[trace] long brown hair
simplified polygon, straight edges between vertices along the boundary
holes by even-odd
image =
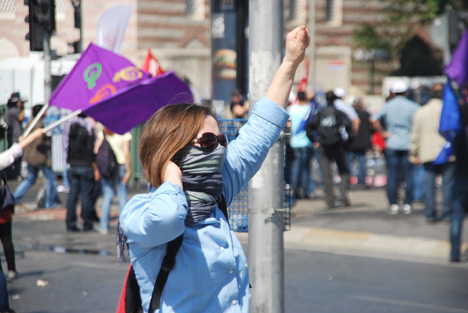
[[[144,128],[140,139],[139,150],[139,155],[145,175],[149,182],[156,188],[160,186],[163,182],[163,174],[168,163],[177,152],[191,142],[196,136],[199,130],[203,126],[204,120],[206,115],[212,115],[216,120],[216,116],[209,107],[187,103],[180,103],[163,107],[148,120]]]

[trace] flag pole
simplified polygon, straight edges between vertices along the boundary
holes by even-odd
[[[49,105],[50,104],[45,104],[42,109],[41,109],[28,127],[23,134],[23,138],[24,137],[28,136],[32,129],[37,123],[47,109],[48,109]]]
[[[44,132],[45,130],[46,132],[56,127],[66,121],[82,113],[82,110],[80,109],[78,110],[77,110],[64,117],[63,117],[55,122],[44,128]]]

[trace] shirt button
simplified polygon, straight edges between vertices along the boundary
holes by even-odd
[[[220,250],[224,251],[226,249],[224,247],[220,247]]]
[[[237,300],[233,300],[232,303],[233,305],[237,304],[238,301]]]
[[[245,267],[248,268],[248,264],[246,263],[245,262]]]
[[[233,270],[229,270],[228,272],[229,274],[233,274],[234,271]]]

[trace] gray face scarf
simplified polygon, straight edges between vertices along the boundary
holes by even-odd
[[[188,226],[196,224],[202,220],[208,218],[217,205],[217,200],[220,200],[223,189],[222,167],[224,163],[226,153],[226,149],[218,144],[217,148],[212,152],[203,152],[198,146],[187,146],[177,152],[172,161],[179,166],[183,175],[182,181],[184,190],[189,206],[189,210],[185,222]]]

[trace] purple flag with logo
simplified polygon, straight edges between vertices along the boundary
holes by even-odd
[[[148,120],[157,110],[166,105],[181,102],[193,102],[192,95],[187,84],[175,76],[172,71],[152,79],[149,74],[139,69],[128,60],[123,57],[103,48],[90,44],[70,73],[61,83],[51,97],[50,105],[69,109],[74,111],[80,109],[86,114],[92,117],[114,132],[122,134],[130,130],[138,124]]]

